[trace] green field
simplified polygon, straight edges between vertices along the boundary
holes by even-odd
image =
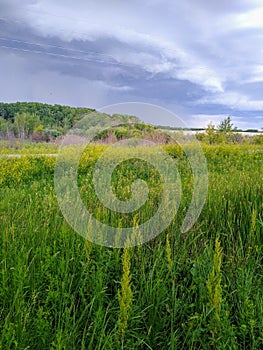
[[[58,206],[54,188],[53,175],[56,158],[47,156],[33,157],[30,153],[56,153],[56,148],[50,147],[47,151],[39,146],[39,152],[29,148],[21,158],[9,158],[3,154],[11,152],[2,148],[0,160],[0,224],[1,230],[0,349],[66,349],[151,349],[155,350],[186,349],[263,349],[263,151],[261,146],[238,145],[202,146],[207,160],[209,181],[208,195],[201,214],[194,226],[187,233],[181,234],[180,228],[192,195],[192,175],[188,160],[178,146],[169,145],[163,147],[177,164],[182,183],[183,194],[178,213],[169,227],[153,240],[140,246],[122,249],[105,247],[91,243],[73,231],[65,220]],[[149,219],[156,210],[160,201],[162,186],[159,175],[153,167],[140,160],[133,159],[120,165],[113,175],[113,188],[119,198],[125,200],[131,195],[130,186],[133,180],[142,177],[149,185],[149,200],[141,210],[129,215],[113,214],[99,203],[92,185],[92,172],[97,160],[107,146],[91,145],[86,150],[81,160],[78,173],[79,188],[83,201],[96,218],[115,227],[137,225]]]

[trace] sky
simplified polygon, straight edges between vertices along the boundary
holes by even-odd
[[[204,127],[211,122],[215,125],[230,115],[235,126],[242,129],[256,128],[260,130],[263,126],[263,4],[261,0],[146,0],[142,1],[110,0],[23,0],[0,0],[0,102],[33,101],[74,106],[82,106],[99,109],[107,105],[130,102],[137,102],[157,105],[173,112],[189,127]],[[177,125],[172,116],[168,121],[154,115],[147,120],[155,124]]]

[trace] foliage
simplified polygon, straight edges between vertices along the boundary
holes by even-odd
[[[40,120],[38,116],[34,114],[29,114],[24,112],[20,114],[16,114],[14,117],[14,124],[13,126],[15,135],[22,139],[28,138],[33,132],[40,124]]]
[[[224,119],[224,120],[219,123],[218,128],[219,131],[225,133],[229,133],[233,132],[236,128],[233,128],[233,123],[231,122],[231,118],[229,115],[228,117]]]
[[[85,108],[79,108],[57,105],[52,105],[34,102],[17,102],[15,103],[0,103],[0,136],[7,138],[11,135],[22,138],[27,138],[34,133],[32,132],[38,133],[38,135],[33,135],[33,140],[40,141],[50,141],[59,136],[64,134],[85,116],[86,117],[85,127],[88,128],[102,125],[104,121],[111,121],[113,125],[118,124],[140,123],[140,119],[134,116],[118,114],[111,116],[104,113],[97,112],[95,109]],[[42,133],[42,138],[38,136]]]
[[[223,144],[225,143],[230,144],[234,144],[238,143],[239,144],[243,143],[245,139],[241,134],[237,132],[237,128],[232,126],[234,125],[233,124],[230,116],[229,116],[219,123],[217,127],[211,123],[208,124],[205,130],[205,134],[199,133],[197,135],[197,139],[206,143],[210,144]]]
[[[102,132],[98,133],[94,139],[94,141],[109,142],[109,143],[114,142],[125,139],[134,138],[139,138],[160,144],[166,144],[171,141],[171,137],[167,133],[157,129],[153,126],[148,124],[140,123],[131,124],[125,123],[127,124],[120,124],[119,126],[115,126],[107,129]]]

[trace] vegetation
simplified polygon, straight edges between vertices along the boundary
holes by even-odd
[[[0,330],[1,334],[0,349],[171,349],[263,349],[263,300],[262,247],[263,217],[262,147],[254,145],[204,145],[203,149],[208,162],[209,178],[209,192],[201,216],[189,232],[181,235],[180,227],[191,198],[191,171],[186,157],[179,146],[173,145],[162,146],[176,161],[182,182],[183,196],[178,213],[168,228],[155,239],[141,246],[127,249],[108,248],[91,243],[74,232],[64,220],[57,203],[53,183],[54,157],[41,156],[37,157],[29,154],[30,147],[25,147],[21,158],[7,158],[2,150],[0,161],[0,207],[1,247]],[[108,146],[92,144],[86,149],[80,161],[78,172],[79,187],[83,201],[98,220],[119,227],[137,225],[151,217],[158,207],[162,188],[160,178],[154,169],[140,160],[132,159],[119,165],[112,177],[114,192],[121,199],[129,198],[131,182],[137,178],[145,179],[149,187],[149,199],[143,209],[127,215],[114,214],[98,203],[93,187],[92,172],[98,158]],[[148,147],[145,152],[155,152],[154,148]]]
[[[113,124],[134,123],[139,123],[140,121],[138,117],[126,115],[116,114],[112,116],[102,113],[100,113],[93,109],[85,108],[75,108],[67,106],[55,105],[51,105],[34,102],[18,102],[14,103],[0,103],[0,138],[9,139],[14,137],[22,139],[30,139],[34,141],[50,141],[64,134],[85,116],[90,116],[90,120],[86,123],[86,127],[89,127],[100,124],[101,120],[111,120]]]
[[[182,141],[183,128],[164,126],[156,126],[142,123],[138,117],[129,115],[115,114],[111,116],[88,108],[75,108],[67,106],[45,104],[34,102],[17,102],[15,103],[0,103],[0,139],[5,140],[13,140],[40,142],[47,142],[54,141],[58,138],[63,137],[74,125],[74,133],[81,136],[86,135],[87,131],[92,129],[96,135],[94,141],[107,143],[111,143],[128,138],[143,138],[161,144],[166,144],[172,142],[172,144],[178,133]],[[192,131],[196,131],[196,136],[199,141],[209,144],[225,144],[246,143],[263,145],[263,135],[259,133],[257,136],[245,136],[239,133],[237,128],[234,127],[230,115],[216,126],[210,123],[205,130],[194,128],[186,129]],[[100,132],[101,128],[107,126],[107,130]],[[189,135],[186,139],[189,141]]]
[[[166,144],[172,142],[172,137],[167,133],[163,131],[158,129],[152,125],[142,123],[138,123],[132,124],[125,123],[118,126],[114,126],[107,129],[102,132],[100,132],[94,137],[94,141],[107,142],[112,143],[117,141],[122,140],[133,138],[139,138],[157,143],[158,144]]]
[[[207,125],[207,128],[205,129],[205,133],[197,133],[196,136],[198,140],[208,144],[225,144],[223,143],[232,144],[240,144],[244,143],[257,144],[263,144],[263,135],[261,134],[254,136],[249,136],[240,134],[240,133],[236,127],[234,127],[230,116],[221,121],[217,127],[211,123]],[[251,130],[246,130],[246,132],[251,132]],[[253,129],[252,132],[256,132]]]

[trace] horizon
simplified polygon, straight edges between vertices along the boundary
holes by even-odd
[[[157,120],[156,123],[151,123],[143,121],[140,116],[140,120],[144,123],[148,124],[152,124],[154,126],[162,128],[170,128],[173,130],[185,130],[202,131],[206,130],[207,125],[204,127],[195,127],[191,126],[187,127],[177,126],[162,124],[158,124]],[[232,128],[236,129],[236,132],[263,132],[263,128],[257,128],[259,129],[253,128],[249,128],[243,129],[237,128],[234,124]],[[51,105],[52,106],[59,105],[61,104],[53,104],[45,103],[37,101],[22,101],[8,102],[0,101],[0,103],[12,104],[19,103],[35,103]],[[64,107],[77,108],[75,109],[80,108],[95,110],[100,113],[100,110],[96,110],[94,107],[88,106],[78,106],[64,105],[60,105]],[[114,113],[105,113],[107,114],[111,117],[112,117]],[[213,125],[217,128],[218,125],[211,124]],[[138,115],[134,115],[132,116],[138,117]],[[119,113],[124,115],[125,115],[125,113]]]

